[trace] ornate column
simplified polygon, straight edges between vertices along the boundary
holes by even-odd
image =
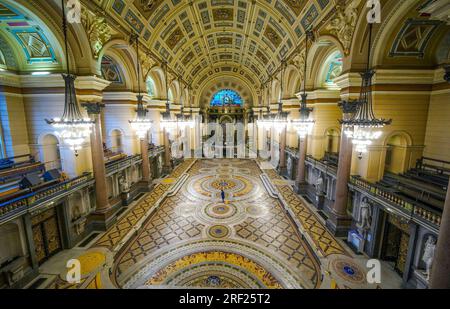
[[[433,289],[450,289],[450,220],[450,183],[447,192],[446,199],[441,219],[439,234],[435,251],[436,249],[432,267],[431,274],[430,283],[429,287]]]
[[[351,224],[351,217],[347,215],[348,189],[348,183],[350,179],[352,155],[353,147],[351,139],[348,138],[344,132],[344,128],[342,128],[340,146],[338,168],[337,172],[336,193],[336,197],[329,218],[326,223],[327,227],[337,236],[345,236]],[[346,101],[342,101],[339,105],[343,112],[343,119],[349,119],[356,110],[356,103]]]
[[[142,182],[144,186],[144,190],[146,191],[150,191],[151,187],[151,174],[150,163],[149,154],[148,150],[149,146],[148,140],[146,138],[142,138],[141,140],[140,138],[140,143],[142,162]]]
[[[92,216],[96,224],[100,229],[105,229],[112,223],[113,215],[111,207],[108,200],[106,177],[106,171],[104,157],[101,122],[101,111],[104,106],[102,103],[85,103],[83,105],[86,109],[91,119],[95,120],[95,124],[92,130],[90,139],[91,143],[91,150],[93,170],[95,181],[96,203],[96,209]]]
[[[280,138],[280,159],[279,168],[279,173],[283,175],[287,173],[286,164],[286,139],[287,127],[286,127],[281,131]]]
[[[294,187],[297,193],[301,194],[305,193],[305,187],[306,183],[305,178],[306,162],[305,164],[306,159],[307,149],[307,136],[304,138],[299,138],[299,157],[297,167],[297,173]]]
[[[170,147],[169,134],[165,128],[163,129],[164,141],[164,150],[165,148],[164,156],[164,160],[163,173],[168,174],[170,173],[172,169],[171,158],[171,151]]]

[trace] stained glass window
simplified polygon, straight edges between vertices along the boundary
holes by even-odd
[[[241,97],[236,91],[228,89],[223,89],[216,93],[213,97],[210,104],[212,106],[227,106],[238,107],[243,106],[243,101]]]
[[[329,57],[332,58],[329,60],[328,69],[326,76],[325,81],[328,84],[333,84],[333,80],[337,77],[342,73],[342,55],[338,52]]]

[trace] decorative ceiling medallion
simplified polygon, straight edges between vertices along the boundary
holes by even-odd
[[[219,9],[213,9],[213,15],[214,21],[233,21],[234,15],[234,10],[230,8],[223,8]]]
[[[176,45],[184,38],[184,35],[182,31],[178,26],[172,33],[166,41],[166,43],[169,48],[173,50]]]
[[[277,33],[274,29],[269,26],[267,26],[265,32],[264,31],[264,36],[277,48],[279,47],[282,41],[282,39]]]

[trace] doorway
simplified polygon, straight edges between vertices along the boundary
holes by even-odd
[[[387,218],[384,230],[384,235],[382,240],[381,255],[381,259],[385,261],[391,262],[393,266],[395,271],[402,276],[405,270],[409,241],[408,224],[400,221],[398,217],[391,215],[387,215]]]
[[[35,251],[38,263],[40,265],[56,254],[62,250],[62,245],[60,235],[60,231],[56,211],[54,207],[32,218],[32,224],[33,238],[35,246]]]

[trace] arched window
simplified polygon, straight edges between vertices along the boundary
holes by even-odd
[[[150,97],[154,97],[156,92],[155,91],[155,85],[153,79],[150,77],[148,77],[146,82],[147,88],[147,92]]]
[[[342,56],[340,52],[336,51],[330,55],[325,63],[325,71],[324,82],[326,86],[334,86],[334,79],[340,75],[341,75],[342,71],[343,62],[342,61]]]
[[[220,106],[224,106],[239,107],[243,106],[243,101],[241,97],[236,91],[228,89],[223,89],[225,90],[221,90],[214,95],[209,105],[215,107]]]

